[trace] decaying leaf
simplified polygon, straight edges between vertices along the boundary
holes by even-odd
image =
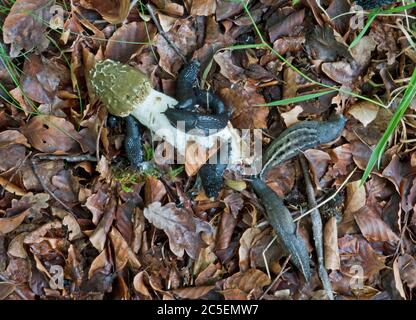
[[[81,137],[74,127],[73,124],[63,118],[52,116],[37,116],[32,118],[22,130],[23,133],[33,147],[43,152],[60,154],[80,151],[80,147],[78,141],[80,141]]]
[[[200,233],[210,234],[212,231],[212,227],[206,222],[194,217],[189,210],[181,208],[177,208],[174,203],[169,203],[164,206],[162,206],[160,202],[155,202],[146,207],[143,213],[146,219],[160,229],[164,230],[168,236],[170,248],[175,255],[182,257],[185,250],[188,255],[194,259],[196,259],[201,249],[206,246],[200,237]]]
[[[11,8],[9,13],[4,22],[2,30],[4,42],[7,44],[11,44],[11,57],[17,57],[22,49],[29,51],[35,47],[40,52],[46,49],[49,43],[45,33],[47,26],[43,21],[49,21],[51,17],[50,9],[52,2],[48,0],[17,0]]]
[[[81,0],[80,3],[83,7],[95,10],[101,14],[104,19],[113,24],[117,24],[122,22],[126,19],[130,9],[130,0]]]

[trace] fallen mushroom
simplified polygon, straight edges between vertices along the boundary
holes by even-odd
[[[90,87],[94,93],[107,108],[111,114],[121,117],[133,116],[141,123],[148,128],[157,136],[163,139],[171,145],[175,147],[181,156],[185,156],[187,143],[196,142],[203,150],[208,150],[216,146],[219,141],[223,143],[230,143],[231,147],[228,163],[237,165],[243,162],[241,148],[242,145],[240,136],[237,130],[228,122],[226,127],[208,136],[189,133],[179,130],[172,125],[165,113],[170,108],[172,108],[179,102],[174,99],[164,94],[153,89],[148,78],[140,71],[130,66],[107,59],[96,63],[95,67],[90,71],[89,76]]]

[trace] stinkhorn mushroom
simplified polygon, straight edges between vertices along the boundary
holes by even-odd
[[[224,128],[210,135],[193,134],[179,129],[173,125],[165,113],[175,106],[179,102],[167,95],[153,89],[148,77],[140,71],[130,66],[107,59],[96,63],[89,73],[89,77],[90,87],[94,93],[108,109],[109,113],[121,117],[132,115],[141,123],[148,128],[157,136],[163,139],[176,149],[181,156],[185,156],[188,143],[193,142],[197,143],[203,150],[209,150],[218,145],[218,140],[223,143],[230,143],[230,149],[228,163],[237,165],[243,161],[242,157],[245,153],[241,150],[243,145],[238,131],[228,122]]]

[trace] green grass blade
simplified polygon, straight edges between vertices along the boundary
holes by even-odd
[[[369,160],[367,166],[363,175],[361,179],[361,184],[364,184],[366,180],[369,176],[374,167],[381,157],[390,137],[399,123],[408,107],[416,95],[416,69],[414,69],[413,73],[405,92],[399,106],[390,121],[386,130],[373,151]]]
[[[357,45],[367,32],[373,22],[377,16],[380,10],[377,10],[369,16],[366,24],[359,34],[358,35],[351,43],[349,47],[349,49],[353,48],[356,44]]]
[[[315,93],[309,94],[307,94],[291,98],[284,99],[264,104],[256,105],[254,106],[269,106],[267,107],[286,105],[305,101],[320,97],[327,94],[332,93],[337,91],[335,90],[326,90],[328,91],[323,91]]]

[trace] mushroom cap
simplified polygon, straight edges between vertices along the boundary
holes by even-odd
[[[97,62],[94,67],[90,70],[89,79],[93,92],[107,108],[111,114],[121,117],[126,117],[139,105],[146,99],[152,89],[150,82],[146,75],[133,67],[108,59]]]

